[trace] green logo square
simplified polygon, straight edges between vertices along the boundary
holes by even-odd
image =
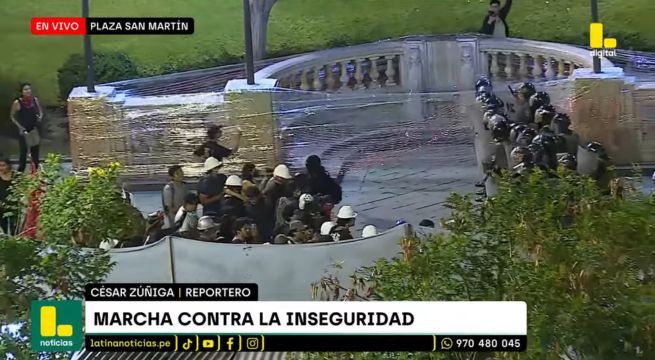
[[[82,301],[76,300],[64,300],[60,301],[32,301],[31,308],[31,341],[32,349],[38,351],[76,351],[81,349],[83,345],[83,324],[82,320],[83,312]]]

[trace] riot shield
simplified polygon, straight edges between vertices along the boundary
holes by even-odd
[[[584,148],[585,147],[578,146],[577,151],[577,172],[582,175],[594,176],[600,164],[600,160],[597,154]]]

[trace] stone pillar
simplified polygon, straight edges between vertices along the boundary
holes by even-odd
[[[631,106],[625,105],[631,101],[630,79],[625,77],[621,68],[604,68],[602,74],[596,74],[590,69],[576,69],[571,77],[572,84],[571,107],[572,128],[580,135],[581,143],[592,141],[598,141],[604,146],[615,164],[620,165],[628,165],[640,161],[640,142],[641,134]]]
[[[478,45],[478,40],[475,38],[458,38],[457,42],[459,46],[460,63],[459,74],[459,81],[457,87],[457,91],[475,90],[475,83],[483,73],[479,71],[480,65],[480,53]]]
[[[96,86],[96,93],[89,93],[82,87],[74,88],[68,99],[68,110],[71,154],[74,169],[82,169],[93,166],[102,166],[112,161],[127,162],[120,156],[125,154],[126,140],[117,135],[116,128],[121,126],[123,97],[115,92],[114,88],[106,86]]]
[[[226,172],[240,172],[242,164],[246,162],[253,162],[259,168],[274,167],[284,158],[280,151],[280,146],[277,135],[277,126],[273,106],[273,89],[276,85],[277,79],[257,79],[257,85],[247,85],[246,80],[239,79],[229,81],[225,88],[226,121],[228,126],[237,126],[242,130],[243,134],[239,150],[236,155],[232,157],[226,167]]]
[[[426,63],[426,45],[425,41],[406,41],[403,45],[404,49],[404,53],[401,57],[400,69],[401,83],[404,90],[412,92],[424,92],[425,82],[424,78],[425,74],[424,69]]]

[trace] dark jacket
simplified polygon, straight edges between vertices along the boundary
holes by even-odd
[[[505,26],[506,32],[506,37],[509,37],[510,31],[506,19],[508,15],[512,5],[512,0],[505,0],[505,5],[500,9],[499,14],[500,19],[502,20]],[[484,19],[480,32],[481,33],[489,35],[493,35],[496,23],[490,24],[488,23],[489,19],[489,15],[487,14]]]
[[[262,240],[265,242],[271,241],[272,233],[274,225],[274,220],[271,210],[267,207],[263,198],[260,198],[257,202],[248,201],[245,205],[245,216],[253,220],[257,226],[259,232]]]
[[[226,196],[221,199],[221,215],[228,215],[233,217],[238,218],[245,216],[245,207],[243,201],[239,198],[231,196]]]
[[[327,172],[323,171],[317,171],[309,174],[308,179],[308,185],[309,193],[313,195],[329,195],[331,199],[334,204],[339,204],[342,199],[342,188]]]

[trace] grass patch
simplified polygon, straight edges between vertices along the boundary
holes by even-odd
[[[478,29],[488,5],[486,0],[280,0],[272,10],[269,32],[269,51],[273,54],[300,52],[346,44],[359,43],[410,34],[473,32]],[[91,2],[91,17],[185,16],[194,17],[196,21],[196,33],[191,36],[95,36],[92,41],[95,51],[122,51],[134,59],[147,73],[170,72],[172,67],[188,68],[188,64],[206,64],[198,59],[215,58],[215,54],[222,52],[233,58],[243,55],[242,24],[242,2],[238,0],[104,0]],[[82,53],[82,37],[31,36],[30,31],[30,17],[80,16],[82,2],[67,0],[30,1],[17,2],[5,7],[0,25],[0,42],[3,48],[3,60],[0,64],[0,78],[27,79],[33,83],[37,92],[46,104],[58,103],[56,71],[72,53]],[[509,19],[512,35],[516,37],[584,43],[590,15],[589,0],[566,0],[534,1],[516,0]],[[619,37],[619,48],[637,47],[644,50],[655,49],[655,32],[651,31],[653,18],[646,14],[655,14],[655,0],[599,0],[600,15],[610,35]],[[629,44],[622,43],[620,39],[627,39]]]

